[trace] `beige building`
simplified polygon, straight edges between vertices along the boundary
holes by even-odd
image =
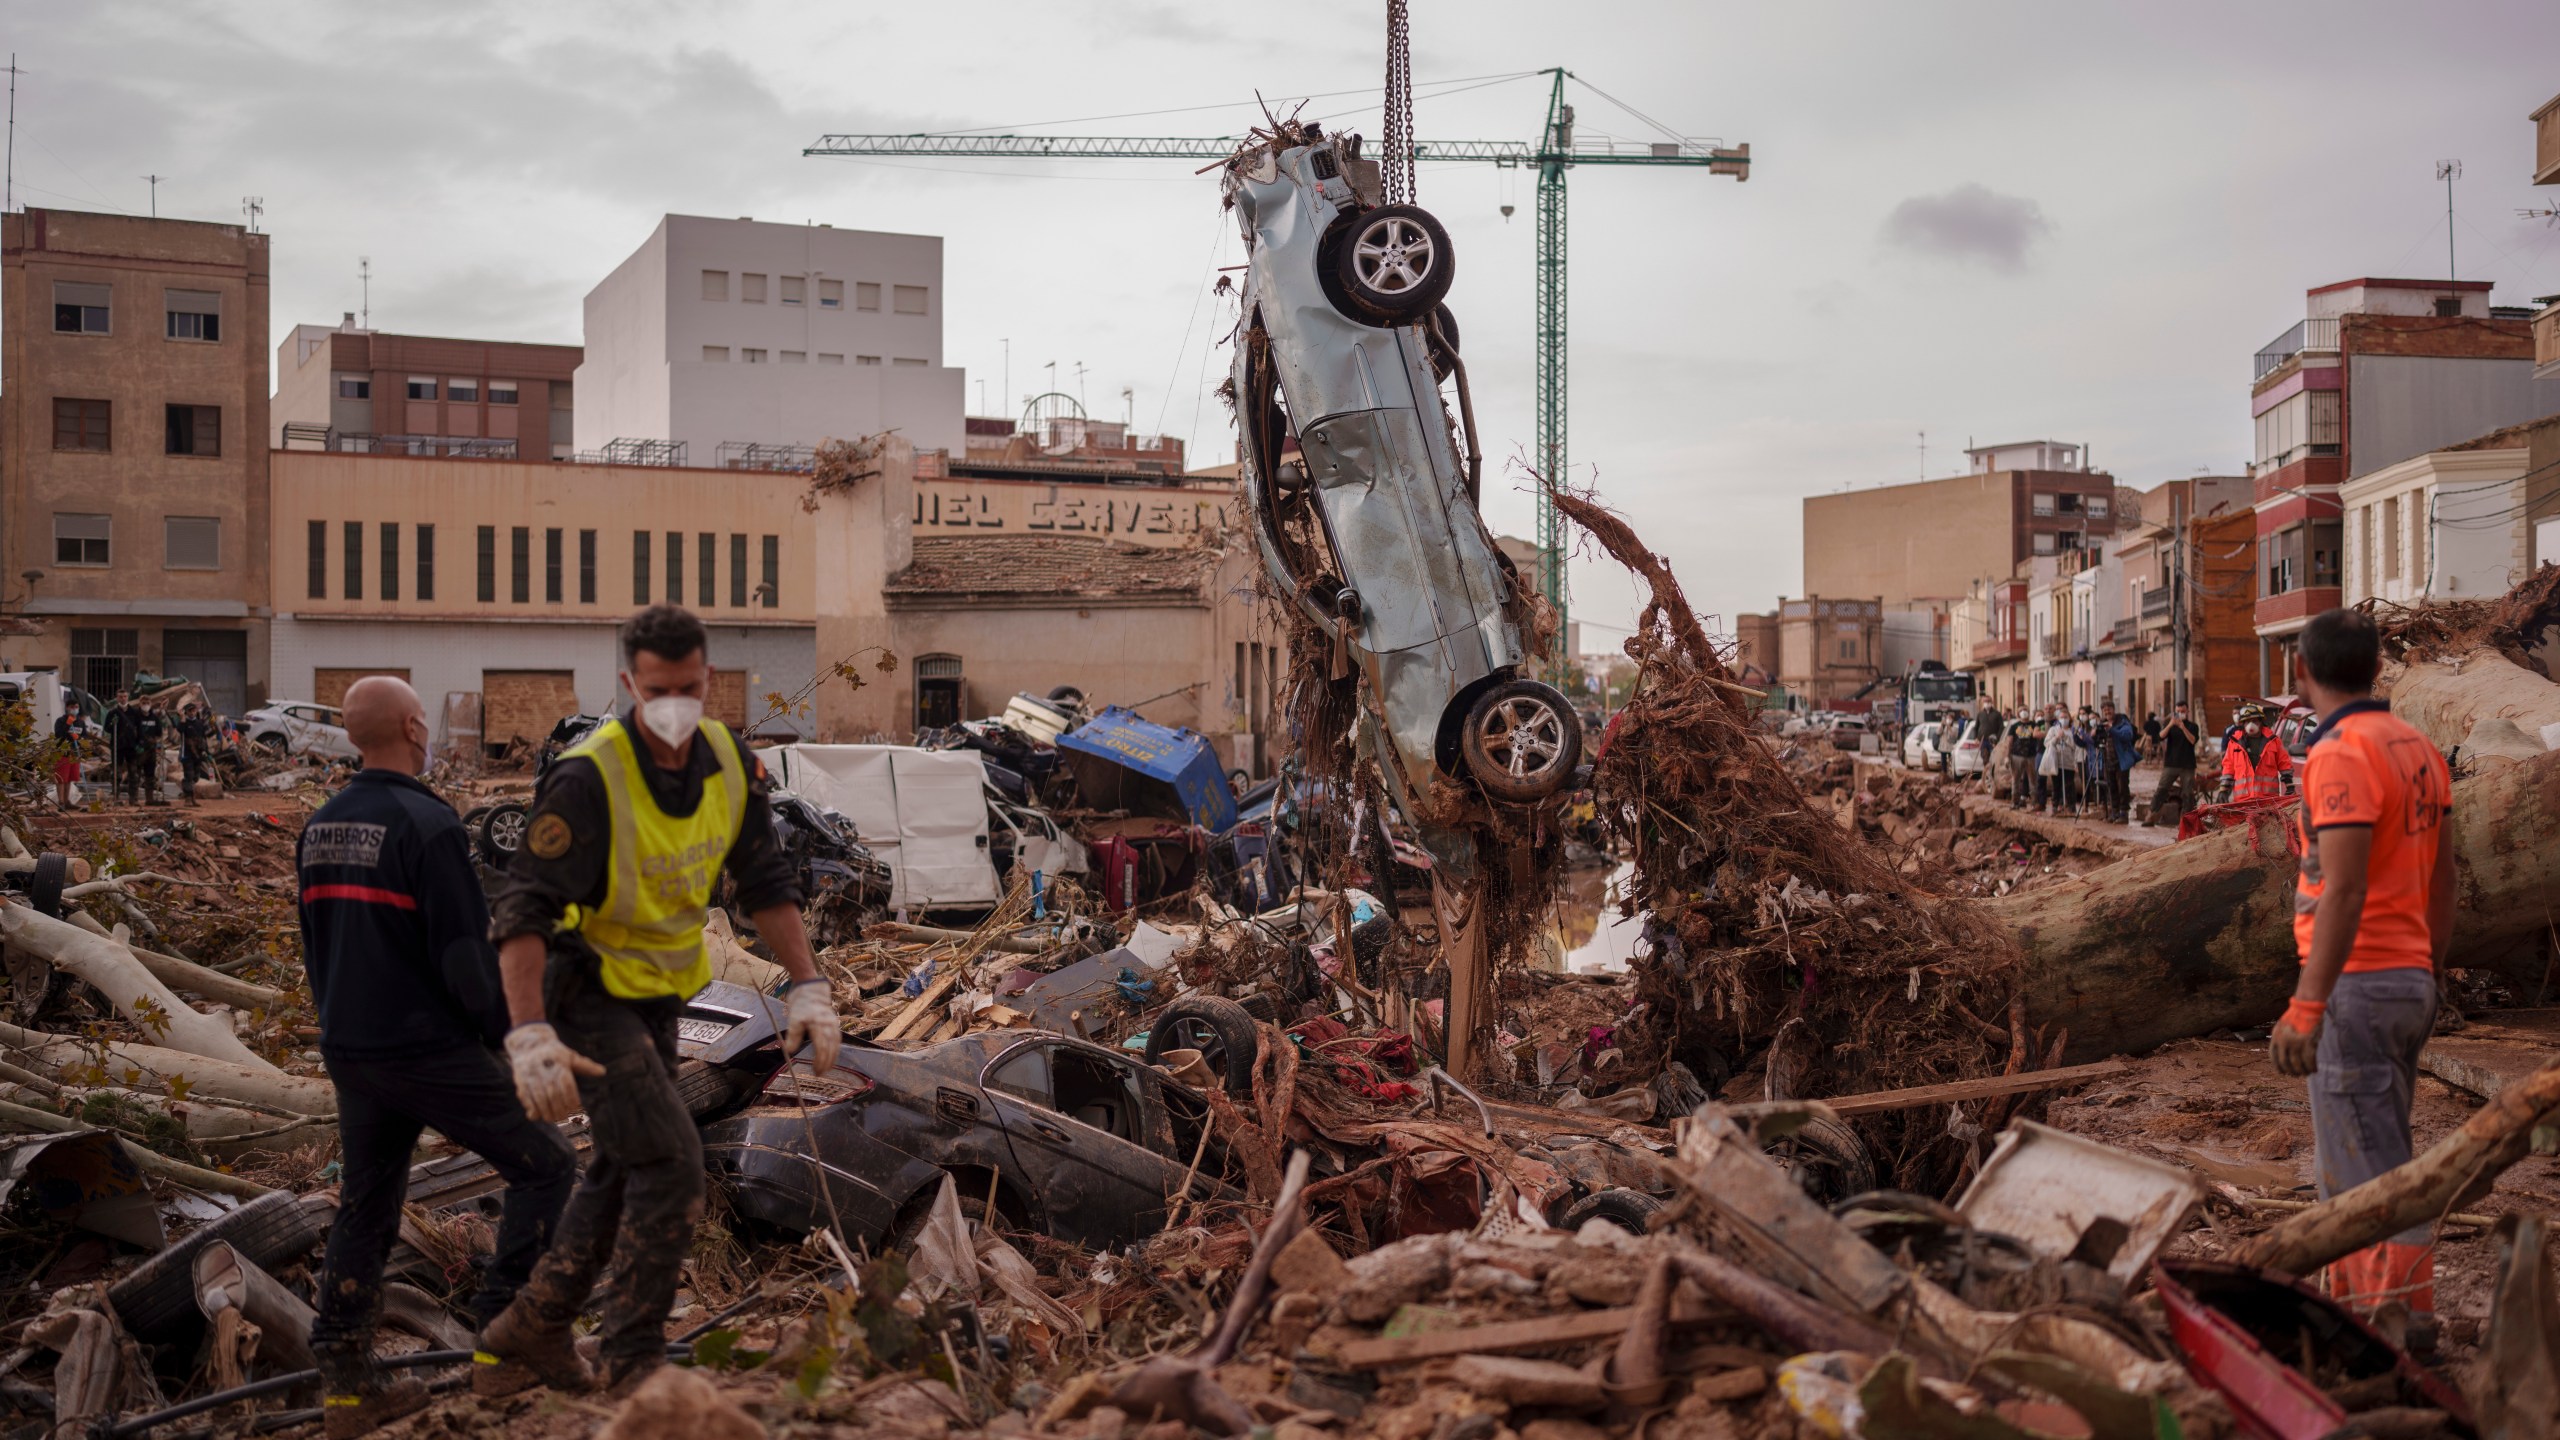
[[[1129,704],[1154,721],[1217,733],[1231,764],[1266,773],[1281,673],[1280,634],[1259,612],[1245,553],[1227,551],[1231,486],[1079,483],[917,476],[941,464],[892,438],[872,476],[820,497],[801,473],[277,451],[274,543],[288,558],[276,596],[275,663],[278,694],[331,700],[363,673],[399,673],[465,731],[475,717],[487,743],[544,736],[556,718],[616,703],[615,625],[638,606],[664,599],[694,607],[712,629],[713,715],[768,735],[906,741],[922,726],[999,713],[1012,693],[1075,685],[1095,704]]]
[[[2338,493],[2346,528],[2342,603],[2351,607],[2369,599],[2404,605],[2499,596],[2527,575],[2533,523],[2524,491],[2530,453],[2525,434],[2509,431],[2490,437],[2496,445],[2431,451],[2345,481]]]
[[[1841,600],[1810,596],[1780,601],[1776,623],[1780,685],[1806,707],[1821,708],[1871,695],[1880,676],[1884,644],[1882,602],[1875,599]]]
[[[1954,600],[1984,581],[2011,576],[2030,558],[2101,544],[2116,528],[2114,481],[2108,474],[2086,469],[2083,447],[2049,440],[1969,449],[1973,470],[1965,475],[1807,497],[1803,503],[1803,574],[1806,593],[1876,594],[1888,608]]]
[[[231,225],[29,208],[0,221],[0,541],[7,549],[0,587],[8,611],[42,623],[42,634],[9,640],[0,667],[61,669],[74,684],[106,697],[138,672],[179,673],[202,682],[217,705],[233,711],[264,701],[267,689],[268,396],[267,384],[268,237]]]
[[[271,419],[276,447],[383,453],[567,460],[573,455],[574,375],[583,355],[579,346],[394,335],[357,327],[352,313],[337,327],[297,324],[277,346]]]

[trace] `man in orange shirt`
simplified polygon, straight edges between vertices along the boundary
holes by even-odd
[[[2456,878],[2449,823],[2450,776],[2435,745],[2370,694],[2379,665],[2378,636],[2369,616],[2334,609],[2315,618],[2301,636],[2297,670],[2304,696],[2322,718],[2303,768],[2295,929],[2302,967],[2294,996],[2271,1035],[2272,1060],[2282,1074],[2308,1077],[2320,1196],[2329,1198],[2407,1162],[2413,1155],[2409,1119],[2417,1061],[2436,1017],[2438,981],[2452,930]],[[2327,1287],[2341,1301],[2369,1313],[2400,1306],[2413,1346],[2433,1343],[2432,1228],[2422,1224],[2332,1264]]]

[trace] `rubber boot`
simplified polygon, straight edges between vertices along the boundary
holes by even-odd
[[[477,1341],[473,1358],[472,1389],[481,1398],[500,1398],[540,1385],[568,1393],[583,1393],[594,1388],[595,1378],[587,1363],[577,1355],[573,1337],[567,1326],[548,1326],[533,1314],[519,1298],[484,1328]]]
[[[353,1440],[424,1408],[432,1397],[422,1382],[406,1375],[386,1380],[366,1353],[334,1350],[319,1355],[323,1386],[323,1431],[328,1440]]]

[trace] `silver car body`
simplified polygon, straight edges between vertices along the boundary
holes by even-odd
[[[1345,637],[1332,595],[1308,594],[1307,577],[1292,575],[1266,525],[1254,526],[1268,571],[1294,602],[1331,636],[1341,637],[1372,686],[1379,716],[1406,789],[1423,791],[1439,768],[1444,716],[1481,682],[1519,666],[1525,658],[1517,627],[1504,615],[1506,572],[1475,506],[1419,324],[1384,328],[1357,322],[1337,308],[1320,279],[1318,254],[1325,232],[1353,197],[1349,180],[1321,175],[1313,161],[1328,144],[1262,153],[1229,169],[1227,183],[1251,256],[1241,302],[1247,319],[1259,313],[1280,393],[1323,512],[1332,549],[1360,603],[1357,620]],[[1240,479],[1255,515],[1266,515],[1264,458],[1249,439],[1240,448]],[[1238,397],[1247,395],[1252,346],[1239,343],[1234,375]]]

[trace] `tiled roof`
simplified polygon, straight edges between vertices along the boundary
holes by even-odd
[[[888,578],[883,593],[893,596],[1010,595],[1076,597],[1197,596],[1214,557],[1196,547],[1150,547],[1102,537],[1014,535],[969,535],[965,536],[918,536],[912,543],[911,563]]]

